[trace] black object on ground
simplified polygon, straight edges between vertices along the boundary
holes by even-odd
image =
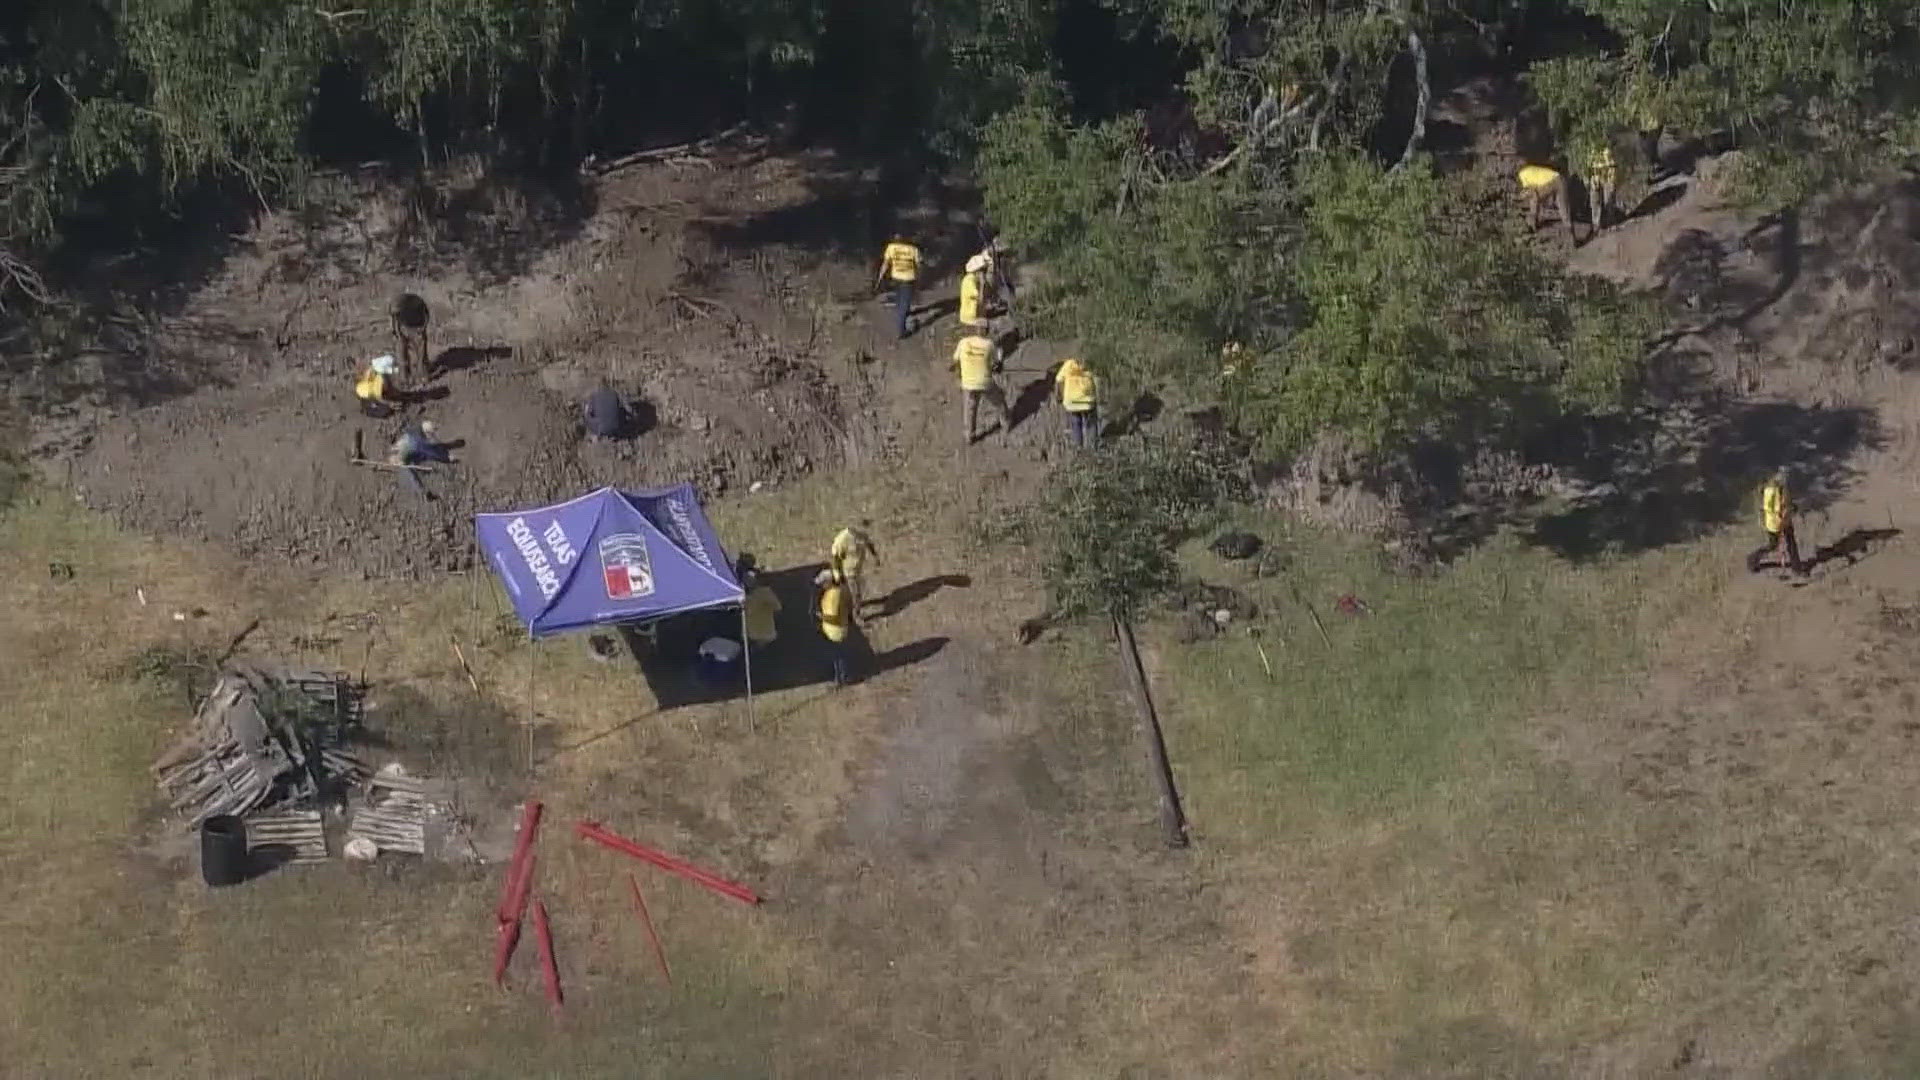
[[[1215,538],[1210,547],[1215,554],[1224,559],[1233,560],[1241,560],[1251,558],[1261,550],[1263,542],[1259,536],[1246,532],[1229,531]]]
[[[208,817],[201,825],[201,866],[203,878],[208,886],[217,888],[240,884],[248,878],[248,850],[245,824],[238,816],[221,814]]]

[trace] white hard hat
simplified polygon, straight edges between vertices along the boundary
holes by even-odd
[[[427,420],[421,422],[420,427],[423,434],[430,435],[434,434],[437,429],[436,425],[433,421]]]
[[[373,359],[370,364],[371,369],[375,372],[382,375],[393,375],[397,369],[397,363],[393,355],[383,355]]]
[[[989,264],[989,258],[984,254],[976,254],[967,261],[965,268],[967,272],[977,272],[986,269]]]
[[[824,586],[833,583],[834,579],[834,575],[831,569],[823,569],[816,574],[814,580],[814,584]]]

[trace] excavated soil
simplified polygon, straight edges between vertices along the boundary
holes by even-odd
[[[637,165],[595,180],[564,205],[476,173],[424,196],[373,176],[325,180],[304,208],[267,214],[239,237],[215,275],[119,355],[81,354],[67,377],[92,389],[59,407],[39,409],[32,453],[87,504],[136,529],[225,542],[245,554],[385,576],[461,568],[469,561],[472,514],[565,498],[600,485],[638,486],[690,479],[707,496],[890,452],[891,432],[856,402],[866,384],[845,374],[869,349],[873,328],[856,302],[835,302],[793,285],[821,262],[805,234],[765,235],[761,223],[814,214],[820,165],[744,143],[669,162]],[[434,311],[429,350],[441,367],[422,401],[391,420],[363,419],[351,399],[351,376],[368,357],[395,351],[385,311],[400,291],[423,295]],[[408,419],[432,420],[458,463],[425,476],[425,496],[392,472],[351,462],[355,444],[377,460]],[[585,438],[579,403],[603,379],[634,406],[634,437],[613,443]],[[127,367],[171,373],[169,384],[127,375]]]

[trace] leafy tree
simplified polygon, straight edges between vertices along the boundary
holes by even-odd
[[[1437,178],[1422,162],[1391,172],[1357,155],[1341,154],[1318,160],[1302,172],[1306,226],[1293,277],[1305,314],[1298,331],[1279,348],[1244,362],[1232,376],[1237,404],[1276,449],[1295,447],[1322,430],[1340,431],[1371,451],[1399,449],[1418,436],[1442,436],[1457,444],[1516,434],[1563,407],[1602,409],[1618,403],[1630,384],[1643,342],[1653,329],[1652,309],[1601,283],[1564,274],[1521,237],[1511,216],[1466,181]]]
[[[1208,445],[1179,446],[1159,441],[1128,439],[1108,444],[1082,466],[1064,468],[1054,477],[1045,498],[1022,514],[1020,531],[1040,549],[1054,614],[1062,618],[1099,617],[1133,618],[1178,581],[1178,568],[1173,551],[1182,540],[1207,527],[1222,500],[1240,492],[1241,482],[1232,461],[1217,447]]]
[[[1820,187],[1915,155],[1920,145],[1920,9],[1906,0],[1858,0],[1848,3],[1795,3],[1773,0],[1580,0],[1578,7],[1602,20],[1620,38],[1617,48],[1602,41],[1577,54],[1543,61],[1530,70],[1529,79],[1564,138],[1591,142],[1658,123],[1681,135],[1725,134],[1749,151],[1742,161],[1741,188],[1751,199],[1777,204],[1799,200]]]
[[[1006,235],[1046,262],[1046,280],[1021,298],[1021,315],[1043,334],[1082,340],[1086,355],[1101,368],[1111,396],[1124,401],[1142,389],[1190,376],[1195,358],[1258,319],[1274,300],[1260,285],[1276,278],[1285,247],[1273,228],[1278,216],[1262,210],[1274,196],[1252,189],[1241,174],[1195,175],[1173,182],[1144,146],[1142,128],[1133,118],[1079,126],[1068,120],[1063,93],[1051,82],[1035,82],[1020,105],[989,124],[980,161],[990,217]]]

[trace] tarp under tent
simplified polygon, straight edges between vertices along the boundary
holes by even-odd
[[[609,486],[553,506],[475,516],[480,551],[505,586],[517,614],[536,638],[603,625],[645,622],[680,613],[741,605],[745,593],[690,483],[649,490],[622,491]]]

